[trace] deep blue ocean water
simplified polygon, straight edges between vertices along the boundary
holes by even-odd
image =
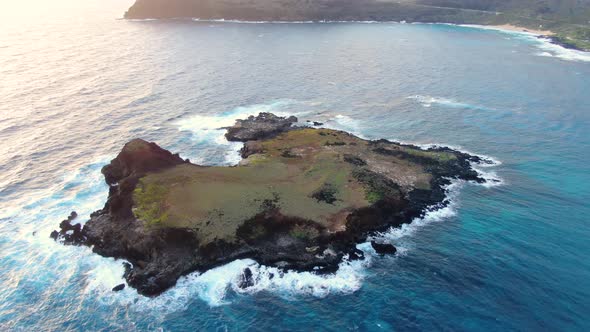
[[[590,54],[565,50],[527,35],[445,25],[339,23],[335,24],[261,24],[179,21],[116,21],[130,4],[119,0],[57,1],[46,4],[26,0],[0,15],[0,298],[0,331],[68,331],[321,330],[404,331],[419,330],[588,331],[590,308]],[[154,300],[140,296],[130,288],[115,294],[109,289],[121,282],[121,262],[95,256],[87,248],[65,247],[51,241],[48,235],[74,209],[83,219],[103,205],[108,192],[99,171],[129,139],[141,136],[202,164],[235,164],[239,145],[227,143],[218,128],[260,111],[297,115],[302,121],[313,120],[369,138],[387,138],[411,143],[448,145],[494,158],[498,165],[481,169],[488,177],[502,180],[496,187],[457,183],[449,189],[450,207],[415,222],[412,226],[378,235],[394,243],[401,251],[393,258],[368,255],[368,261],[343,265],[336,275],[325,277],[293,273],[271,280],[265,277],[269,269],[246,259],[180,280],[179,285]],[[251,265],[260,280],[247,291],[236,289],[235,280],[245,266]]]

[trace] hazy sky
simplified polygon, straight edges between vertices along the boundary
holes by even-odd
[[[71,16],[81,12],[94,11],[102,14],[106,12],[118,13],[114,17],[122,17],[123,13],[133,4],[134,0],[15,0],[0,0],[0,16],[2,19],[29,18],[38,18],[36,19],[63,17]]]

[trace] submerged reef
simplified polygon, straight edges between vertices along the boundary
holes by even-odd
[[[127,143],[117,157],[101,170],[110,188],[105,207],[93,213],[84,225],[73,224],[76,214],[61,222],[59,230],[50,235],[65,244],[90,246],[96,254],[127,260],[124,278],[129,285],[145,296],[155,296],[175,285],[179,277],[195,271],[204,271],[239,258],[251,258],[263,264],[289,270],[334,273],[344,258],[351,259],[362,257],[355,245],[364,241],[371,233],[402,225],[424,215],[427,210],[445,206],[445,187],[452,179],[485,182],[470,165],[484,161],[478,157],[444,147],[427,149],[383,140],[369,141],[339,130],[294,126],[296,117],[283,118],[269,113],[260,113],[227,128],[226,139],[244,142],[241,163],[232,167],[195,165],[153,143],[135,139]],[[379,253],[395,254],[395,246],[371,243]]]

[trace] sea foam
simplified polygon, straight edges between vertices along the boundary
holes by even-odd
[[[410,224],[404,224],[400,227],[394,228],[393,227],[386,231],[377,233],[370,237],[369,240],[378,240],[381,242],[390,243],[396,245],[398,252],[402,255],[406,254],[409,249],[408,243],[404,241],[405,238],[413,236],[422,228],[432,223],[439,222],[457,215],[457,210],[459,202],[458,198],[460,190],[465,184],[465,181],[454,180],[444,188],[446,195],[443,207],[435,206],[429,208],[423,217],[414,219]]]
[[[341,263],[337,272],[329,275],[318,275],[308,272],[281,271],[277,268],[261,265],[250,259],[240,259],[202,273],[195,272],[180,278],[176,285],[157,297],[150,298],[139,295],[134,289],[127,287],[123,291],[115,293],[110,290],[113,286],[125,282],[122,278],[122,269],[120,261],[104,259],[84,275],[89,279],[85,288],[87,296],[93,296],[105,305],[116,304],[125,305],[136,311],[166,313],[182,310],[195,300],[203,301],[211,306],[227,305],[240,296],[250,295],[265,291],[287,299],[299,296],[311,296],[321,298],[334,294],[347,294],[357,291],[361,287],[371,260],[370,256],[364,260],[350,262],[345,260]],[[243,273],[246,268],[251,270],[254,282],[252,286],[240,289],[239,284]]]
[[[481,105],[467,103],[458,101],[451,98],[438,97],[427,95],[414,95],[412,96],[408,96],[407,99],[414,100],[419,103],[424,107],[429,108],[435,105],[440,105],[446,107],[452,108],[469,109],[485,111],[493,111],[494,109]]]

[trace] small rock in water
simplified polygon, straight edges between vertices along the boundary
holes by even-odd
[[[246,268],[240,277],[240,282],[239,280],[238,286],[239,288],[244,289],[250,287],[254,285],[253,275],[251,270],[250,268]]]
[[[252,140],[256,140],[270,138],[292,129],[292,124],[296,123],[298,120],[295,116],[285,117],[280,117],[270,113],[261,112],[258,116],[251,116],[244,120],[237,120],[234,126],[228,127],[225,136],[229,141],[239,141],[244,142]]]
[[[371,241],[371,245],[375,251],[379,254],[395,254],[397,250],[392,244],[386,244],[378,243],[374,241]]]
[[[355,248],[349,252],[349,260],[361,260],[365,258],[364,256],[364,252],[356,248]]]
[[[116,286],[112,289],[113,292],[117,292],[121,291],[125,288],[125,284],[120,284]]]

